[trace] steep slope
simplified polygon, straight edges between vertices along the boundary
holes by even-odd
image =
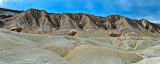
[[[70,13],[54,14],[55,13],[51,14],[48,13],[44,10],[30,9],[26,11],[21,13],[16,16],[10,18],[4,19],[2,21],[4,28],[17,27],[28,29],[39,30],[37,31],[44,32],[54,32],[55,30],[68,29],[86,30],[91,29],[97,29],[110,30],[114,32],[114,31],[118,31],[122,33],[132,33],[130,32],[139,33],[159,33],[160,31],[160,27],[156,24],[150,22],[145,19],[138,20],[134,20],[127,18],[123,16],[117,15],[112,15],[105,17],[96,16],[88,14],[80,13]]]
[[[113,15],[106,17],[106,22],[109,22],[107,24],[109,25],[105,25],[109,28],[107,29],[117,29],[118,31],[127,32],[132,32],[143,33],[154,32],[152,33],[160,32],[157,30],[160,30],[160,26],[159,28],[157,25],[150,22],[145,19],[138,20],[134,20],[118,15]]]
[[[3,26],[3,24],[1,20],[0,21],[0,28],[4,27]]]
[[[0,19],[8,18],[16,15],[22,12],[23,11],[14,10],[2,8],[0,8]]]
[[[57,24],[58,23],[53,22],[55,23],[51,22],[50,16],[47,12],[43,10],[30,9],[26,11],[21,13],[21,14],[18,15],[11,18],[9,18],[1,21],[4,23],[5,23],[4,28],[9,28],[14,26],[17,27],[28,29],[38,30],[43,32],[44,31],[48,31],[46,30],[52,31],[52,29],[57,27],[56,23]]]

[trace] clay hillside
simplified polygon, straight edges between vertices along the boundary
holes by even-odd
[[[160,24],[155,24],[150,22],[145,19],[138,20],[134,20],[118,15],[112,15],[105,17],[95,16],[90,14],[80,13],[64,13],[60,14],[52,13],[48,13],[44,10],[30,9],[26,11],[21,11],[6,9],[1,8],[0,11],[0,48],[0,64],[160,64]]]
[[[0,8],[0,19],[8,18],[16,15],[22,12],[24,11],[22,11],[14,10],[2,8]]]
[[[28,10],[23,12],[21,11],[5,9],[2,9],[1,7],[0,12],[1,20],[0,22],[1,28],[5,28],[8,29],[12,27],[17,27],[25,29],[29,29],[36,30],[42,32],[46,31],[45,32],[49,33],[53,32],[57,30],[68,29],[85,30],[95,29],[98,30],[104,30],[117,31],[123,33],[159,33],[160,31],[160,26],[157,24],[152,23],[145,19],[137,20],[133,20],[123,16],[119,15],[112,15],[105,17],[95,16],[90,14],[80,13],[61,13],[63,14],[48,13],[44,10],[32,9],[28,9]],[[8,16],[10,17],[7,17]]]

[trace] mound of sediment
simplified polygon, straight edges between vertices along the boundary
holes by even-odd
[[[137,63],[132,63],[135,64],[160,64],[160,57],[155,57],[153,58],[149,58],[142,60],[141,61]]]
[[[147,54],[158,55],[160,52],[160,45],[155,45],[157,46],[150,47],[146,49],[138,51],[140,52],[138,53]]]
[[[38,47],[33,45],[29,45],[25,43],[15,40],[6,38],[4,37],[0,37],[0,50],[1,48],[0,52],[1,56],[0,54],[0,64],[69,64],[64,58],[57,54],[58,53],[48,51],[44,49],[42,49]]]
[[[17,64],[21,64],[30,62],[32,64],[40,63],[44,64],[46,62],[49,64],[58,64],[62,62],[60,61],[64,61],[64,63],[69,62],[72,64],[80,63],[83,64],[88,63],[95,64],[93,63],[101,64],[105,64],[110,63],[108,64],[121,63],[125,63],[123,64],[132,63],[136,63],[136,62],[140,63],[142,61],[138,62],[138,61],[142,59],[142,57],[145,59],[149,58],[158,57],[160,56],[159,48],[160,42],[159,43],[160,38],[156,37],[157,38],[151,36],[146,37],[146,35],[151,35],[149,34],[135,34],[130,36],[130,35],[118,37],[103,37],[103,33],[98,33],[102,31],[101,30],[96,32],[97,31],[93,30],[82,31],[82,33],[79,33],[80,36],[76,36],[58,35],[50,35],[32,34],[20,32],[20,33],[4,29],[0,29],[0,63],[3,64],[9,64],[13,63]],[[63,58],[63,57],[67,58],[67,61],[63,59]],[[153,62],[157,62],[159,60],[153,60]],[[90,37],[86,37],[87,34]],[[136,35],[142,35],[140,36],[134,36]],[[59,58],[62,58],[62,59],[62,60],[58,59]],[[58,56],[58,58],[57,58],[57,54]],[[57,63],[54,62],[58,61],[57,62]],[[132,54],[135,53],[137,54]],[[140,55],[142,56],[138,56],[139,55]]]
[[[68,54],[64,57],[72,64],[120,64],[118,63],[123,64],[127,64],[137,62],[143,59],[142,58],[142,57],[139,56],[135,54],[131,53],[123,52],[107,48],[100,47],[96,46],[84,45],[80,46],[79,46],[75,48],[68,52]]]

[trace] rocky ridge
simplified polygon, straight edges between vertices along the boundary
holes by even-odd
[[[61,13],[63,14],[48,13],[44,10],[32,9],[28,9],[28,10],[18,14],[18,15],[8,18],[2,19],[1,22],[1,27],[9,29],[9,28],[13,27],[17,27],[25,29],[30,29],[48,33],[49,32],[53,32],[57,30],[68,29],[84,30],[88,30],[92,29],[97,30],[110,30],[117,31],[123,33],[159,33],[160,31],[160,26],[157,24],[152,23],[145,19],[137,20],[133,20],[123,16],[117,15],[112,15],[105,17],[96,16],[88,14],[82,13]]]
[[[16,15],[22,12],[24,11],[22,11],[14,10],[2,8],[0,8],[0,19],[3,19],[11,17]]]

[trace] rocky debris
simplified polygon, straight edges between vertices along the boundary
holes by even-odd
[[[49,33],[53,32],[57,30],[69,29],[84,30],[88,30],[92,29],[99,30],[114,30],[118,32],[125,33],[132,33],[130,32],[139,33],[159,33],[160,29],[160,27],[156,24],[150,22],[145,19],[138,20],[134,20],[127,18],[123,16],[117,15],[112,15],[105,17],[96,16],[88,14],[80,13],[76,13],[72,14],[72,13],[53,14],[48,13],[44,10],[30,9],[21,13],[16,16],[10,18],[4,19],[2,21],[4,28],[17,27],[24,28],[22,29],[27,29],[38,30],[40,32],[45,33]]]
[[[26,29],[24,29],[16,27],[12,27],[8,30],[12,31],[24,33],[34,34],[38,34],[39,32],[34,30]]]
[[[47,33],[47,35],[53,35],[53,33]]]
[[[48,35],[53,35],[53,33],[40,33],[39,31],[27,29],[24,29],[16,27],[12,27],[8,30],[13,31],[23,33],[35,34]]]
[[[78,33],[74,31],[71,32],[67,35],[72,36],[74,36]]]
[[[114,37],[118,37],[123,36],[123,34],[119,34],[111,33],[110,34],[109,36]]]
[[[68,53],[65,57],[65,59],[66,59],[72,64],[119,64],[117,63],[126,64],[135,63],[143,59],[142,57],[132,53],[123,52],[116,50],[102,47],[87,45],[81,45],[83,46],[78,46],[73,49],[70,51]]]
[[[23,33],[35,34],[39,34],[39,31],[26,29],[24,29],[20,32]]]

